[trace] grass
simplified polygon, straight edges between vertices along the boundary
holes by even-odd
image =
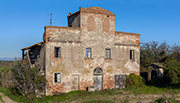
[[[150,103],[180,103],[180,101],[176,100],[171,100],[173,99],[162,97],[164,98],[160,98],[153,102]]]
[[[107,100],[89,100],[91,101],[80,102],[83,103],[115,103],[113,101]]]
[[[26,98],[21,95],[14,92],[13,91],[15,90],[11,89],[3,88],[0,87],[0,92],[2,92],[2,93],[10,98],[15,101],[20,102],[24,102],[28,101],[27,98]]]
[[[149,86],[145,86],[141,88],[136,87],[132,88],[134,87],[130,88],[126,88],[122,90],[129,92],[133,92],[133,94],[158,94],[169,93],[167,92],[171,91],[176,94],[178,93],[176,92],[180,92],[180,89],[173,88],[169,87],[161,87]]]
[[[169,87],[163,88],[151,86],[145,86],[141,88],[134,88],[136,87],[131,88],[117,89],[109,89],[98,91],[92,92],[88,92],[84,90],[72,91],[67,93],[63,93],[58,95],[48,96],[42,96],[42,98],[35,98],[33,101],[35,103],[42,103],[40,102],[49,103],[53,103],[66,102],[77,101],[75,100],[80,101],[83,103],[100,103],[98,102],[105,103],[114,103],[112,102],[117,100],[116,99],[114,96],[121,96],[125,95],[126,96],[130,95],[147,94],[169,94],[169,90],[170,91],[174,94],[180,93],[180,89],[171,88]],[[24,103],[30,102],[28,103],[33,102],[31,101],[30,101],[26,98],[21,95],[16,93],[14,89],[0,88],[0,92],[4,93],[5,95],[9,97],[13,100],[19,102],[26,102]],[[126,97],[122,98],[125,99]]]
[[[0,101],[2,101],[4,103],[4,99],[3,101],[2,96],[0,96]]]

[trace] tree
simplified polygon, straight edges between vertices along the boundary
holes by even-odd
[[[14,85],[15,83],[15,88],[17,89],[19,93],[26,97],[30,99],[34,98],[35,94],[35,90],[40,90],[44,89],[45,85],[45,79],[44,75],[40,75],[39,73],[39,69],[35,66],[36,67],[31,68],[29,64],[23,64],[19,61],[17,61],[16,63],[15,61],[14,68],[12,70],[12,78]]]
[[[174,44],[173,46],[172,44],[171,51],[175,60],[180,61],[180,46],[176,44]]]
[[[146,67],[151,64],[155,62],[161,62],[164,58],[170,54],[170,46],[165,42],[164,42],[159,45],[159,43],[155,41],[153,41],[146,43],[142,43],[141,47],[140,56],[140,60],[141,66]]]

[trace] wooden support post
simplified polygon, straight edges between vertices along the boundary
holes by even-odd
[[[24,50],[22,50],[22,59],[24,59]]]
[[[26,50],[26,56],[28,61],[30,65],[30,68],[32,68],[31,61],[29,55],[29,50]]]

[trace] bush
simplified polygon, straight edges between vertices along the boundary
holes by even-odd
[[[11,63],[7,63],[9,64],[1,62],[0,67],[0,86],[6,88],[13,88],[14,87],[14,83],[12,81],[12,72],[11,69],[12,71],[12,67]]]
[[[143,87],[145,83],[145,81],[141,76],[137,75],[136,75],[133,73],[130,74],[130,75],[126,77],[126,81],[125,86],[128,87]]]
[[[4,103],[4,99],[3,101],[1,94],[0,96],[0,101]]]
[[[12,77],[13,77],[12,79],[15,86],[15,89],[17,89],[17,93],[18,92],[24,96],[31,100],[32,99],[35,97],[35,91],[43,90],[45,87],[45,81],[46,83],[44,75],[40,75],[39,73],[39,69],[36,67],[31,68],[29,64],[23,64],[19,61],[16,61],[14,64],[12,71]]]
[[[164,77],[163,78],[167,80],[169,84],[176,84],[180,83],[180,62],[177,62],[176,60],[172,60],[170,61],[166,61],[167,66],[168,67],[164,69]]]

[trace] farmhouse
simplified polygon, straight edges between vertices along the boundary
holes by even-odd
[[[95,90],[105,89],[112,88],[123,88],[124,84],[125,76],[132,73],[139,75],[140,71],[140,34],[136,33],[131,33],[125,32],[115,31],[115,15],[110,11],[104,9],[100,7],[93,7],[81,8],[80,6],[79,11],[73,13],[69,13],[67,17],[68,19],[68,27],[52,26],[45,26],[43,37],[43,41],[22,49],[22,58],[28,60],[32,67],[35,65],[39,67],[41,73],[45,75],[47,81],[46,86],[46,95],[52,95],[57,93],[73,91],[74,90],[86,90],[88,86],[93,86]]]

